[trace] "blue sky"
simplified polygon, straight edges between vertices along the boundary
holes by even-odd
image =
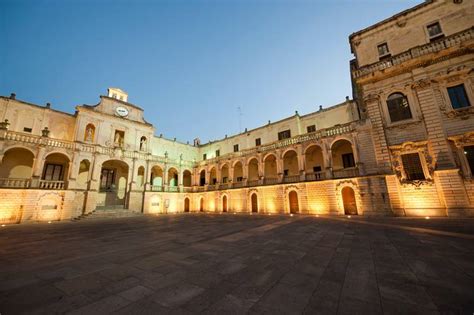
[[[241,128],[251,128],[292,115],[296,109],[303,114],[342,102],[351,92],[349,61],[352,57],[348,42],[350,34],[421,2],[408,0],[390,1],[373,0],[335,1],[262,1],[196,1],[144,1],[88,1],[0,0],[0,95],[18,94],[16,98],[37,104],[51,103],[53,108],[73,113],[76,105],[98,103],[98,95],[105,95],[107,87],[119,87],[129,93],[129,101],[143,108],[147,120],[155,125],[156,133],[183,141],[190,141],[198,135],[204,142],[239,132],[238,106],[242,109]]]

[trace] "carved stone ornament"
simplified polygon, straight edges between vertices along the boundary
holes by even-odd
[[[473,145],[474,143],[474,132],[470,132],[463,134],[464,135],[449,137],[448,139],[454,142],[455,146],[459,148],[463,147],[467,145]]]
[[[459,109],[448,111],[444,111],[444,114],[449,118],[458,118],[462,120],[465,120],[470,118],[468,117],[474,116],[474,109],[471,105],[470,107],[467,107]]]
[[[396,25],[401,28],[405,26],[407,22],[406,19],[401,18],[396,21]]]
[[[414,89],[422,89],[430,86],[431,84],[431,80],[429,79],[422,79],[413,83],[411,86]]]
[[[433,185],[433,176],[435,168],[435,162],[432,156],[429,151],[427,141],[423,141],[421,142],[409,142],[402,144],[404,145],[391,146],[390,149],[392,156],[392,167],[400,183],[405,186],[410,185],[419,188],[423,185]],[[424,164],[429,174],[425,180],[416,180],[410,181],[406,179],[403,169],[403,165],[401,155],[409,153],[413,153],[416,152],[420,154],[420,158],[425,160],[420,162]]]

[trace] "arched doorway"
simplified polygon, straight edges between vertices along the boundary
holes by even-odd
[[[222,210],[223,212],[227,212],[227,197],[225,194],[222,199]]]
[[[257,194],[255,193],[251,195],[251,209],[252,213],[258,213],[258,201]]]
[[[100,188],[101,198],[104,198],[103,206],[125,206],[126,198],[128,189],[128,173],[129,169],[128,164],[122,161],[116,160],[108,160],[102,164],[101,174],[100,181]]]
[[[201,198],[200,201],[200,212],[204,212],[204,198]]]
[[[350,187],[344,187],[341,192],[342,196],[343,202],[344,211],[346,215],[356,215],[358,214],[357,210],[357,206],[355,196],[354,190]]]
[[[189,198],[185,198],[184,203],[184,212],[189,212],[190,208],[190,202]]]
[[[295,214],[293,213],[298,213],[299,211],[298,196],[296,191],[290,191],[289,195],[289,199],[290,213]]]

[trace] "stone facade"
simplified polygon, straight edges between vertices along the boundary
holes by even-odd
[[[119,207],[146,213],[170,213],[191,211],[324,214],[339,215],[474,216],[474,101],[473,80],[473,3],[469,1],[428,1],[351,35],[350,42],[356,58],[350,63],[355,99],[305,115],[300,114],[213,142],[186,144],[155,135],[155,128],[144,120],[144,110],[128,101],[128,94],[119,89],[110,88],[97,105],[77,105],[75,115],[55,111],[50,105],[40,106],[17,100],[15,95],[0,98],[0,187],[0,223],[12,223],[69,219],[103,208]]]

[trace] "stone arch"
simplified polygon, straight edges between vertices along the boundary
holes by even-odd
[[[360,194],[359,188],[356,182],[352,180],[344,180],[337,183],[336,187],[336,191],[338,207],[340,215],[346,213],[347,206],[345,208],[345,202],[347,204],[347,200],[348,199],[344,200],[344,191],[348,192],[347,187],[353,192],[353,197],[354,197],[353,201],[355,204],[355,208],[352,210],[355,210],[355,214],[362,214],[362,208],[361,206],[362,202]]]
[[[264,164],[264,175],[265,179],[274,179],[278,178],[277,161],[277,156],[273,153],[268,153],[264,158],[263,160]]]
[[[235,182],[239,182],[243,181],[243,165],[241,161],[239,160],[235,162],[233,168],[233,181]]]
[[[59,193],[47,193],[41,196],[40,196],[36,205],[36,221],[59,221],[61,218],[61,214],[63,206],[63,196]]]
[[[284,176],[295,176],[299,175],[298,153],[293,149],[288,149],[282,154],[283,164],[283,168]]]
[[[260,179],[259,172],[259,163],[257,158],[255,157],[253,157],[248,160],[247,168],[248,166],[248,180],[251,181],[255,181]]]
[[[202,195],[199,199],[199,211],[201,212],[205,212],[205,201],[203,196]]]
[[[157,191],[161,190],[164,183],[163,182],[164,178],[163,169],[160,165],[155,165],[151,168],[150,177],[150,181],[151,189]]]
[[[69,164],[71,160],[68,155],[61,152],[51,152],[44,159],[42,176],[41,178],[43,182],[40,184],[40,188],[49,188],[53,189],[64,188],[50,182],[64,182],[67,178],[69,170]],[[50,186],[53,185],[54,187]],[[57,184],[60,185],[60,183]]]
[[[184,170],[183,171],[183,183],[182,183],[184,187],[191,187],[192,185],[192,172],[190,170],[186,169]]]
[[[145,180],[145,170],[144,166],[139,166],[137,171],[137,175],[136,182],[137,187],[143,187]]]
[[[128,163],[122,160],[112,159],[103,162],[101,167],[100,188],[100,201],[101,205],[110,206],[122,205],[125,206],[128,190],[129,180],[128,175],[130,167]]]
[[[168,170],[167,174],[168,178],[168,186],[172,187],[176,187],[179,185],[178,178],[178,170],[174,167],[170,167]]]
[[[35,155],[30,149],[23,147],[18,146],[14,146],[7,149],[4,153],[2,158],[2,162],[0,166],[0,178],[8,179],[27,179],[31,178],[33,171],[33,167],[34,163]]]
[[[230,180],[229,175],[229,167],[228,163],[225,163],[221,166],[220,175],[221,176],[220,181],[222,183],[226,183]]]
[[[302,192],[298,188],[296,185],[292,185],[285,187],[284,192],[285,199],[285,203],[284,210],[285,208],[285,213],[293,213],[293,214],[297,213],[301,213],[301,209],[302,205],[301,200],[302,195],[301,197]]]
[[[322,172],[324,171],[326,166],[325,164],[324,155],[322,147],[318,144],[312,144],[305,148],[304,154],[305,166],[305,170],[306,174],[315,174],[315,179],[323,179],[324,175]]]
[[[78,173],[76,180],[76,184],[77,188],[82,189],[87,189],[87,186],[89,178],[90,168],[91,164],[89,160],[88,159],[84,159],[80,161]]]
[[[347,168],[351,168],[356,166],[356,162],[354,156],[354,154],[351,141],[345,138],[340,138],[332,142],[331,147],[331,152],[332,166],[334,170],[337,170]]]
[[[190,212],[190,199],[187,195],[184,199],[184,212]]]
[[[212,167],[209,172],[209,185],[215,185],[217,182],[217,174],[216,167]]]
[[[206,182],[206,171],[205,169],[201,169],[199,173],[199,186],[205,186]]]

